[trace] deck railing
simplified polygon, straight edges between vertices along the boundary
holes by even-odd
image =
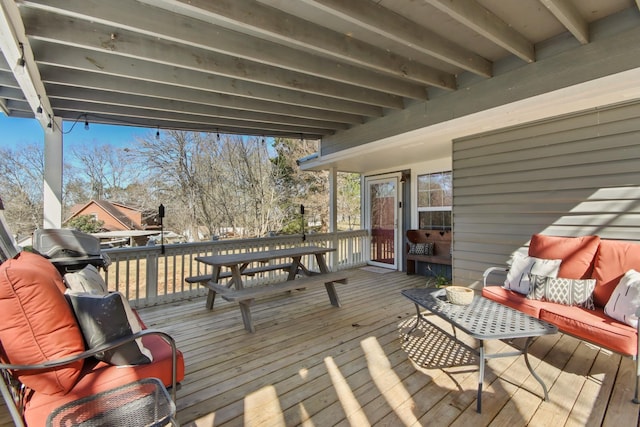
[[[161,245],[139,247],[107,249],[102,252],[109,257],[111,264],[103,274],[110,290],[122,292],[135,308],[186,300],[194,297],[206,295],[206,288],[185,282],[187,277],[212,273],[208,267],[194,259],[199,256],[277,249],[307,245],[315,245],[337,249],[327,254],[327,263],[331,271],[353,268],[367,264],[365,247],[368,235],[366,229],[333,233],[307,235],[304,240],[301,235],[271,237],[247,239],[237,239],[165,245],[163,251]],[[247,285],[286,280],[286,271],[271,271],[247,277]],[[316,268],[314,257],[303,260],[308,267]],[[221,279],[222,284],[229,279]]]

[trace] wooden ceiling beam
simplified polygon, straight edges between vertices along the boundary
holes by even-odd
[[[455,76],[440,71],[419,62],[382,49],[375,46],[330,30],[322,26],[283,12],[253,0],[219,0],[214,2],[206,0],[139,0],[146,3],[217,25],[224,26],[247,35],[251,35],[283,45],[343,62],[409,80],[447,89],[455,89]]]
[[[252,82],[242,81],[171,66],[84,49],[70,49],[66,46],[45,42],[34,43],[39,63],[70,69],[118,76],[134,80],[140,80],[160,83],[199,90],[248,98],[328,110],[339,111],[371,117],[378,117],[382,115],[382,109],[378,106],[312,94],[305,94],[292,90],[280,89]]]
[[[317,127],[308,127],[302,128],[291,125],[283,125],[266,122],[261,122],[222,118],[213,119],[210,117],[185,113],[179,113],[116,105],[110,105],[85,101],[79,102],[75,100],[57,99],[55,109],[56,117],[78,117],[85,114],[91,117],[93,122],[93,117],[122,117],[121,124],[149,126],[155,128],[161,124],[153,124],[153,121],[169,123],[173,122],[177,125],[195,124],[212,128],[245,128],[249,134],[260,134],[261,129],[267,132],[287,132],[291,134],[300,133],[312,135],[320,135],[333,133],[333,129]]]
[[[404,17],[394,13],[368,0],[298,0],[327,12],[351,23],[395,42],[407,45],[421,55],[429,56],[475,74],[490,78],[492,74],[492,62],[473,52],[456,45],[435,33]],[[258,0],[264,3],[274,5],[283,3],[277,0]]]
[[[533,44],[503,21],[498,17],[475,0],[422,0],[450,16],[454,19],[486,38],[527,62],[530,63],[535,61],[535,52]]]
[[[90,73],[74,70],[44,65],[40,67],[42,79],[46,88],[52,85],[72,87],[79,87],[117,93],[124,96],[131,95],[137,95],[162,99],[175,100],[204,105],[223,107],[237,110],[276,114],[294,118],[302,118],[350,124],[360,124],[364,122],[364,116],[353,114],[294,105],[210,92],[153,82],[138,80],[133,85],[130,78],[96,73]]]
[[[540,0],[545,7],[566,27],[581,44],[585,44],[589,43],[589,28],[588,24],[579,13],[573,4],[566,0]]]
[[[24,18],[29,30],[28,35],[30,39],[44,40],[73,48],[78,47],[115,56],[120,56],[227,77],[232,79],[249,81],[280,88],[294,90],[391,108],[399,109],[403,107],[402,97],[418,99],[426,99],[426,90],[424,86],[387,78],[381,75],[363,77],[359,86],[348,84],[267,65],[227,55],[216,54],[209,51],[194,48],[188,49],[175,43],[156,39],[123,30],[115,32],[109,27],[47,13]]]
[[[336,130],[347,129],[349,125],[342,123],[325,121],[316,119],[298,118],[270,113],[241,110],[215,106],[211,106],[170,99],[164,99],[130,94],[126,95],[115,92],[107,92],[84,88],[53,85],[48,85],[47,90],[49,97],[55,99],[73,100],[79,103],[86,102],[111,106],[119,106],[129,108],[138,106],[143,109],[196,116],[201,116],[211,121],[223,119],[240,120],[248,122],[269,123],[275,125],[290,125],[300,127],[303,132],[305,128],[316,129],[320,128]]]
[[[117,0],[107,3],[96,0],[30,0],[24,4],[34,9],[52,12],[92,23],[97,23],[113,28],[118,28],[193,47],[236,57],[306,74],[383,91],[393,91],[395,78],[402,85],[410,82],[430,85],[452,90],[455,84],[453,76],[419,64],[410,65],[408,69],[416,69],[410,73],[405,66],[402,74],[399,69],[394,73],[389,69],[375,71],[348,63],[339,63],[334,59],[318,56],[306,51],[285,46],[189,17],[177,15],[168,11],[138,3],[127,2],[118,7],[122,0]],[[384,71],[387,76],[382,76],[378,71]],[[415,86],[410,93],[416,93]]]

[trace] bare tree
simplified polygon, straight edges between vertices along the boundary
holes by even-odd
[[[284,200],[281,189],[277,188],[277,171],[270,162],[268,148],[264,139],[255,137],[245,138],[235,136],[227,138],[223,143],[221,152],[222,156],[222,162],[227,168],[225,175],[231,180],[234,196],[230,199],[232,206],[227,210],[233,213],[236,218],[242,218],[242,225],[246,234],[256,236],[263,236],[269,231],[281,229],[284,214],[281,207]]]
[[[176,218],[184,218],[180,230],[186,230],[193,240],[197,239],[200,225],[206,227],[211,236],[226,228],[241,231],[244,236],[260,236],[280,228],[282,223],[281,194],[275,183],[274,170],[269,158],[268,148],[263,139],[228,135],[221,135],[176,131],[166,131],[160,139],[148,138],[140,140],[136,152],[139,162],[148,166],[157,189],[174,197],[166,203],[169,210],[175,212]],[[172,219],[168,214],[167,222],[171,223]]]
[[[156,138],[151,135],[138,139],[136,148],[131,148],[130,152],[135,159],[139,169],[147,171],[149,184],[167,209],[167,216],[164,223],[171,227],[175,227],[190,235],[191,240],[197,239],[198,233],[199,190],[197,180],[197,158],[205,141],[202,134],[172,130],[162,132],[161,138]]]
[[[0,191],[4,202],[7,221],[12,226],[12,231],[20,237],[30,235],[33,230],[41,226],[43,219],[43,193],[44,171],[44,155],[42,146],[34,145],[19,146],[15,150],[9,149],[0,149],[0,174],[3,178],[0,182]]]
[[[107,144],[100,145],[90,144],[83,144],[72,149],[68,159],[71,169],[79,184],[83,184],[90,194],[90,198],[98,200],[107,199],[113,201],[125,202],[126,197],[126,187],[137,180],[140,175],[141,170],[133,166],[133,159],[128,148],[115,147]]]
[[[328,176],[326,172],[302,172],[295,161],[317,151],[317,141],[279,140],[269,146],[264,138],[165,130],[158,139],[153,132],[123,148],[104,145],[72,149],[65,164],[64,185],[64,204],[67,211],[72,204],[85,203],[92,199],[105,199],[152,211],[162,202],[166,209],[165,226],[186,235],[192,240],[199,240],[202,235],[214,235],[229,229],[246,236],[263,236],[273,231],[301,232],[299,205],[304,203],[307,220],[315,223],[319,230],[326,231],[328,215]],[[35,145],[1,152],[0,169],[4,178],[0,184],[0,193],[5,201],[7,219],[19,234],[29,234],[42,223],[43,149]],[[348,228],[354,224],[349,219],[359,211],[359,178],[339,175],[339,209]]]

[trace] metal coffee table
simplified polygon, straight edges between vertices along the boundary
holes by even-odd
[[[448,302],[444,289],[432,288],[419,288],[405,290],[401,293],[415,304],[417,315],[416,323],[407,335],[414,331],[420,321],[428,321],[421,313],[421,308],[425,309],[445,320],[454,327],[454,338],[456,327],[479,341],[478,355],[479,359],[479,379],[477,397],[477,413],[481,412],[481,401],[485,364],[485,359],[524,355],[526,365],[532,375],[542,386],[544,393],[544,399],[548,401],[548,391],[543,381],[534,371],[528,359],[528,349],[533,337],[558,333],[557,327],[516,310],[480,296],[475,296],[472,303],[468,305],[455,305]],[[523,350],[491,354],[485,354],[484,341],[491,339],[513,339],[515,338],[527,338]]]

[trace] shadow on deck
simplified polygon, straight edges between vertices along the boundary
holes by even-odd
[[[495,359],[487,362],[482,414],[476,414],[477,360],[470,350],[476,343],[458,332],[464,343],[454,342],[448,334],[451,328],[433,316],[428,316],[437,326],[422,324],[407,340],[405,334],[415,320],[415,307],[399,293],[402,289],[425,286],[426,278],[395,272],[384,273],[356,269],[348,284],[336,286],[343,307],[332,307],[323,288],[304,290],[256,301],[252,310],[256,333],[245,332],[237,305],[217,300],[213,311],[206,310],[204,297],[192,301],[141,309],[140,314],[147,326],[164,330],[172,335],[185,356],[186,376],[178,392],[177,417],[182,426],[273,426],[460,425],[557,426],[564,425],[638,426],[640,406],[631,403],[635,371],[632,361],[562,334],[540,337],[530,347],[531,363],[549,388],[549,402],[543,402],[540,385],[531,377],[522,357]],[[510,345],[522,345],[521,340],[510,343],[496,341],[487,343],[487,350],[493,352]],[[3,406],[2,420],[8,419]]]

